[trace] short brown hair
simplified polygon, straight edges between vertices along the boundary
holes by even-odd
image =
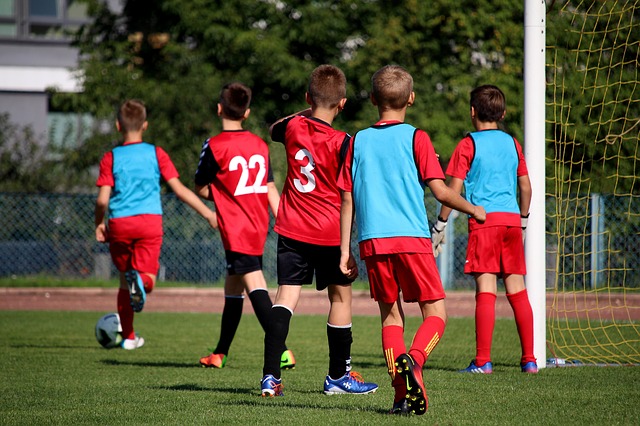
[[[476,88],[470,93],[470,106],[474,108],[477,119],[482,122],[498,122],[503,118],[506,108],[506,101],[504,93],[497,87],[492,85],[484,85]]]
[[[335,66],[326,64],[316,67],[311,74],[308,88],[308,92],[315,105],[325,108],[335,108],[346,95],[346,78],[342,70]]]
[[[119,109],[117,116],[118,123],[122,132],[129,132],[141,130],[147,118],[146,108],[144,104],[141,100],[131,99],[123,103]]]
[[[407,106],[410,97],[413,90],[413,79],[410,73],[402,67],[397,65],[387,65],[375,72],[372,78],[372,95],[378,106],[385,109],[399,110]]]
[[[222,108],[222,112],[224,116],[232,120],[241,120],[250,105],[252,94],[251,89],[243,84],[238,82],[233,82],[225,85],[221,90],[219,102]]]

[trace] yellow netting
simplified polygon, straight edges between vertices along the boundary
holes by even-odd
[[[592,1],[547,2],[547,172],[547,263],[548,285],[553,285],[553,298],[548,307],[548,355],[589,364],[640,364],[640,180],[640,148],[640,1],[590,0]]]

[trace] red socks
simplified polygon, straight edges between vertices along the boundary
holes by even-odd
[[[148,275],[144,273],[139,273],[139,275],[143,283],[144,288],[146,293],[151,293],[154,287],[154,283],[151,277]]]
[[[131,339],[135,338],[133,326],[134,312],[131,306],[129,290],[120,288],[117,295],[117,308],[122,328],[122,335],[123,339]]]
[[[476,294],[475,320],[476,328],[476,352],[475,365],[482,366],[487,362],[491,361],[491,354],[492,340],[495,324],[495,305],[497,296],[495,294],[486,292]]]
[[[400,355],[406,352],[406,346],[404,342],[404,332],[403,327],[394,325],[392,326],[387,326],[382,328],[382,343],[386,364],[388,368],[388,372],[392,380],[392,385],[395,390],[394,404],[395,403],[406,397],[406,387],[400,375],[396,376],[395,369],[395,359]]]
[[[422,367],[425,363],[430,353],[437,345],[444,334],[445,324],[444,320],[437,316],[430,316],[426,318],[418,329],[415,335],[409,351],[409,354],[418,366]]]
[[[516,324],[521,344],[522,354],[521,363],[532,362],[536,361],[533,351],[534,342],[533,335],[533,314],[530,302],[528,298],[527,290],[526,289],[517,293],[511,294],[507,294],[507,298],[513,310]]]

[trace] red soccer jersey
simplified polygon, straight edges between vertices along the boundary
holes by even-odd
[[[340,212],[341,200],[337,182],[338,171],[341,163],[341,149],[349,137],[345,132],[333,129],[328,123],[312,117],[295,116],[280,123],[273,128],[272,140],[284,143],[286,153],[288,170],[281,197],[275,231],[282,236],[307,243],[325,246],[338,246],[340,242]]]
[[[195,181],[197,185],[209,185],[216,207],[220,232],[224,249],[249,255],[259,256],[263,253],[269,225],[267,182],[273,180],[270,169],[268,144],[259,137],[248,131],[224,131],[218,135],[207,140],[203,145]]]

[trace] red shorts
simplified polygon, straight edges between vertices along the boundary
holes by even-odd
[[[401,290],[404,302],[430,301],[444,299],[445,294],[433,254],[429,253],[396,253],[375,255],[365,258],[370,285],[371,296],[374,300],[386,303],[393,303],[397,301]]]
[[[502,276],[510,274],[525,275],[526,271],[523,239],[521,227],[503,226],[494,226],[470,231],[468,243],[466,261],[464,269],[465,274],[484,273],[490,273]]]
[[[159,268],[159,260],[163,238],[162,215],[139,215],[108,220],[108,231],[109,247],[113,263],[119,271],[123,272],[132,269],[141,272],[156,275]]]

